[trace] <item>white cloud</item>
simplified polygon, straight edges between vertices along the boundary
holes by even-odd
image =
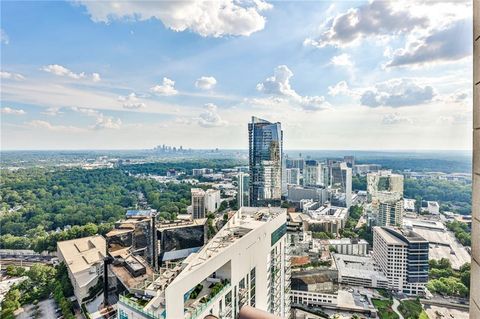
[[[133,92],[126,96],[120,96],[118,97],[118,101],[123,102],[123,108],[128,109],[136,109],[145,108],[146,104],[142,102],[141,101],[136,95],[136,94]]]
[[[471,113],[467,113],[463,112],[465,113],[460,113],[452,115],[439,116],[437,119],[437,124],[442,125],[460,125],[465,124],[471,122],[472,118],[472,117]]]
[[[44,129],[51,131],[60,132],[82,132],[85,130],[83,129],[78,127],[72,126],[56,125],[49,123],[51,122],[40,120],[33,120],[27,123],[30,127]]]
[[[204,37],[208,36],[219,37],[227,35],[238,35],[247,36],[264,28],[266,21],[265,17],[261,15],[262,11],[269,9],[273,6],[261,0],[247,1],[222,0],[210,1],[193,0],[189,1],[136,1],[132,0],[116,1],[100,1],[78,0],[77,3],[84,5],[93,21],[108,23],[114,20],[124,20],[145,21],[153,18],[161,21],[166,27],[176,31],[190,30]]]
[[[195,85],[198,88],[205,90],[210,90],[214,88],[217,83],[216,79],[214,77],[208,76],[203,76],[196,80]]]
[[[326,102],[324,96],[301,96],[290,86],[290,79],[293,75],[292,71],[285,65],[279,65],[274,70],[274,75],[268,78],[261,83],[257,84],[257,90],[263,93],[277,96],[288,100],[293,104],[310,111],[319,110],[330,108],[330,104]]]
[[[50,116],[54,116],[64,113],[62,112],[61,112],[59,107],[49,107],[44,111],[41,113]]]
[[[25,78],[23,75],[16,73],[9,72],[5,71],[0,71],[0,78],[5,79],[22,80],[26,79]]]
[[[399,113],[392,113],[390,114],[383,115],[382,124],[388,125],[405,124],[413,124],[413,120],[408,117],[400,115]]]
[[[445,62],[458,60],[471,55],[472,51],[471,28],[471,19],[464,19],[453,22],[446,26],[441,26],[440,28],[430,30],[424,35],[418,37],[414,36],[411,37],[404,48],[398,49],[393,52],[391,60],[385,66],[390,67],[413,65],[419,65],[437,62]]]
[[[162,83],[162,84],[155,85],[155,86],[151,88],[151,92],[152,91],[160,95],[168,96],[175,95],[179,92],[174,87],[175,83],[176,82],[168,78],[164,77]]]
[[[76,73],[65,67],[61,65],[55,64],[50,64],[52,65],[47,65],[42,67],[41,70],[58,76],[67,77],[77,80],[82,79],[89,77],[85,72],[77,73]],[[93,82],[98,82],[101,80],[100,75],[99,73],[92,73],[90,77]]]
[[[92,73],[92,80],[93,82],[97,82],[101,81],[101,78],[99,73]]]
[[[107,116],[100,112],[96,110],[88,108],[84,108],[72,107],[71,109],[76,112],[78,112],[94,118],[96,120],[95,124],[90,127],[97,130],[104,129],[121,129],[122,121],[118,118],[116,119],[110,116]]]
[[[356,8],[352,8],[347,11],[329,19],[324,26],[324,30],[320,37],[316,39],[307,38],[303,44],[321,47],[330,46],[341,47],[359,43],[358,40],[369,37],[381,37],[400,34],[405,34],[417,27],[426,27],[429,20],[424,17],[419,17],[412,15],[412,10],[400,6],[394,7],[390,1],[372,1]]]
[[[227,122],[223,120],[220,116],[218,112],[218,109],[216,105],[211,103],[209,103],[205,105],[205,110],[199,115],[198,124],[203,127],[216,127],[223,126],[227,124]]]
[[[6,33],[4,29],[0,29],[0,43],[7,44],[9,44],[9,37],[7,33]]]
[[[349,67],[353,66],[353,63],[349,54],[344,53],[337,56],[332,57],[331,62],[333,65],[340,66]]]
[[[346,81],[341,81],[339,82],[333,86],[329,86],[328,89],[328,94],[332,96],[343,95],[348,95],[350,94],[350,90]]]
[[[2,114],[17,115],[24,115],[27,113],[22,109],[15,109],[8,107],[4,107],[0,109],[0,111]]]
[[[374,89],[368,89],[364,91],[360,99],[361,104],[371,107],[384,106],[398,107],[415,105],[428,103],[432,101],[435,93],[432,87],[428,85],[422,87],[410,79],[395,79],[376,84]]]

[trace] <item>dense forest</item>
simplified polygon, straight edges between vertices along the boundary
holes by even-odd
[[[173,169],[177,171],[186,173],[187,175],[191,175],[193,169],[202,168],[210,168],[216,170],[231,168],[237,166],[248,165],[247,162],[234,159],[229,160],[223,159],[200,159],[198,160],[174,161],[158,162],[139,164],[125,164],[121,166],[121,168],[133,174],[139,174],[166,175],[167,171]]]
[[[106,233],[125,213],[126,209],[149,207],[159,210],[159,218],[172,219],[179,213],[185,213],[190,201],[190,185],[169,183],[162,184],[150,179],[138,179],[119,169],[84,170],[80,168],[51,170],[37,169],[24,169],[12,172],[2,171],[2,186],[0,192],[2,201],[0,226],[3,232],[0,238],[0,247],[16,249],[54,250],[56,241],[76,238],[97,233]]]

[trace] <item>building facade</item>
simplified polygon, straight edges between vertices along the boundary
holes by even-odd
[[[283,155],[283,134],[280,123],[271,123],[265,120],[252,116],[252,122],[248,124],[249,140],[250,198],[250,206],[257,207],[269,204],[279,204],[282,196],[282,173],[283,167],[282,163]]]
[[[330,167],[330,187],[334,189],[338,190],[339,193],[343,194],[343,200],[345,204],[345,207],[350,208],[352,201],[352,169],[344,162],[340,162],[338,163],[333,163]]]
[[[404,206],[403,199],[376,199],[371,203],[372,211],[373,215],[377,226],[396,226],[401,227],[403,224],[403,218]]]
[[[192,188],[191,191],[192,214],[192,219],[198,219],[205,218],[206,205],[205,200],[205,191],[202,189],[196,188]]]
[[[303,177],[303,184],[306,186],[324,186],[323,181],[322,172],[323,174],[323,168],[322,164],[315,160],[307,160],[306,162],[305,160],[305,165]]]
[[[286,183],[290,185],[299,185],[300,183],[300,169],[298,168],[288,168],[290,169],[286,169]]]
[[[286,209],[278,208],[265,208],[243,207],[232,216],[224,227],[196,254],[192,254],[180,264],[162,271],[159,277],[146,288],[143,293],[147,302],[139,303],[137,298],[122,295],[118,303],[118,319],[192,318],[203,318],[210,313],[218,318],[236,318],[242,306],[248,305],[283,318],[288,318],[290,314],[290,262],[286,234]]]
[[[379,197],[388,197],[398,199],[403,198],[404,186],[404,176],[399,174],[394,174],[390,171],[386,170],[380,171],[367,174],[367,196],[369,201]]]
[[[211,213],[216,212],[219,208],[221,203],[221,199],[220,190],[212,189],[208,189],[205,193],[205,209],[207,213]]]
[[[238,177],[238,183],[237,198],[238,206],[240,207],[249,206],[249,174],[247,173],[241,172],[237,175]]]
[[[429,242],[422,237],[412,231],[407,231],[396,228],[388,227],[380,227],[378,226],[373,228],[373,257],[388,279],[390,289],[393,289],[408,295],[423,295],[425,292],[425,287],[428,280],[429,261]]]
[[[480,282],[480,194],[480,102],[479,104],[480,96],[480,28],[480,4],[478,0],[473,0],[473,39],[474,43],[473,48],[473,135],[473,191],[472,216],[472,252],[471,275],[470,306],[470,319],[480,318],[480,285],[477,284]]]

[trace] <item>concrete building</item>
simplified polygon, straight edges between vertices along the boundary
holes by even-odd
[[[338,273],[336,270],[326,269],[314,269],[310,270],[301,270],[292,272],[291,287],[291,298],[293,304],[300,304],[306,306],[324,306],[322,305],[336,306],[338,301]]]
[[[248,173],[241,172],[237,175],[238,177],[238,185],[237,196],[237,200],[239,207],[249,206],[249,177]]]
[[[323,165],[317,161],[315,160],[309,160],[305,161],[305,166],[303,174],[303,185],[308,186],[324,186],[322,172],[323,174]]]
[[[377,164],[357,164],[353,166],[353,174],[357,175],[361,175],[363,176],[367,174],[372,172],[376,172],[380,170],[381,169],[381,165]]]
[[[195,219],[205,218],[206,214],[205,213],[206,209],[205,196],[205,191],[202,189],[196,188],[192,188],[191,191],[192,214],[192,218]]]
[[[347,255],[368,255],[368,243],[365,239],[349,238],[343,238],[341,239],[332,239],[328,240],[328,245],[336,250],[337,253]]]
[[[286,167],[287,169],[292,168],[296,168],[300,169],[300,173],[303,174],[305,165],[305,160],[302,158],[296,158],[292,159],[288,158],[286,160]]]
[[[315,187],[292,186],[288,186],[287,200],[291,202],[298,203],[304,200],[312,200],[318,202],[322,204],[328,201],[328,193],[325,188]]]
[[[100,278],[104,276],[103,266],[103,262],[106,255],[106,240],[99,235],[59,242],[57,244],[57,254],[60,261],[65,263],[68,270],[68,274],[74,290],[74,294],[79,304],[81,304],[83,299],[89,295],[89,289],[95,286]]]
[[[217,211],[220,206],[221,202],[220,190],[214,189],[208,189],[205,193],[205,207],[206,213],[212,213]]]
[[[427,201],[427,210],[429,214],[434,215],[440,215],[439,206],[438,202],[434,201]]]
[[[332,206],[328,204],[326,204],[314,210],[306,210],[305,214],[303,221],[304,222],[303,229],[307,231],[320,232],[329,232],[335,235],[338,234],[339,230],[343,229],[349,216],[349,212],[348,208]]]
[[[388,227],[373,227],[373,258],[387,276],[390,288],[409,295],[423,295],[425,292],[425,286],[428,280],[429,261],[429,242],[419,235],[412,231]]]
[[[403,199],[381,199],[375,198],[371,204],[372,211],[376,226],[397,226],[401,227],[403,224],[403,218],[404,206]]]
[[[248,124],[249,138],[249,148],[250,200],[250,205],[255,207],[262,206],[269,204],[279,204],[282,195],[283,145],[283,134],[280,123],[271,123],[265,120],[252,116],[252,122]]]
[[[472,215],[472,252],[471,275],[470,306],[470,319],[480,318],[480,285],[477,284],[480,282],[480,194],[480,102],[480,19],[480,4],[478,0],[473,0],[473,38],[474,42],[473,49],[473,136],[473,192]]]
[[[298,168],[290,168],[286,169],[286,183],[290,185],[299,185],[300,183],[300,169]]]
[[[399,199],[403,198],[404,185],[403,187],[404,178],[403,175],[395,174],[388,170],[384,170],[373,173],[367,174],[367,192],[368,200],[371,201],[377,198]]]
[[[290,263],[286,241],[286,209],[278,208],[263,208],[243,207],[232,216],[224,227],[197,253],[191,255],[182,262],[169,268],[162,269],[159,276],[145,288],[142,299],[121,295],[118,304],[118,319],[156,318],[203,318],[209,314],[221,318],[237,318],[240,310],[245,304],[286,319],[290,312]]]
[[[388,288],[389,282],[387,278],[380,267],[375,264],[374,260],[370,257],[339,254],[332,254],[334,263],[338,271],[338,282],[347,285],[375,288]]]

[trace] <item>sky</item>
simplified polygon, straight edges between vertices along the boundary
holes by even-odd
[[[247,123],[255,116],[282,123],[285,149],[412,150],[457,150],[472,149],[472,10],[470,1],[294,1],[235,0],[199,1],[78,1],[1,1],[1,150],[80,149],[148,149],[160,144],[197,148],[244,149],[248,147]]]

